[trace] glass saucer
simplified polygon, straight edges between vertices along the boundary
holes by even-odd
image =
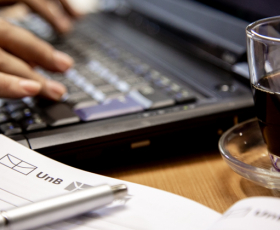
[[[263,140],[261,132],[258,123],[257,119],[252,119],[245,122],[239,124],[230,129],[223,134],[219,141],[219,149],[223,158],[228,165],[237,173],[243,177],[261,186],[271,189],[275,189],[280,190],[280,172],[276,172],[271,163],[268,153],[266,145]]]

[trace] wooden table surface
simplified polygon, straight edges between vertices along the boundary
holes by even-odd
[[[265,188],[264,188],[244,179],[229,168],[227,164],[223,161],[217,149],[209,152],[203,152],[190,156],[186,156],[164,161],[159,163],[146,164],[139,167],[132,167],[128,169],[120,170],[113,170],[102,174],[116,178],[145,185],[163,190],[180,195],[198,202],[221,213],[225,211],[233,204],[239,200],[247,197],[256,196],[278,196],[270,190]]]

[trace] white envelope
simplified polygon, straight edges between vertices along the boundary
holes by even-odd
[[[72,192],[78,190],[84,189],[87,188],[92,187],[92,186],[79,182],[75,181],[73,182],[66,187],[65,190],[71,191]]]
[[[28,163],[23,161],[20,159],[9,154],[7,154],[7,155],[0,159],[0,163],[10,168],[23,174],[27,175],[36,169],[37,167]]]

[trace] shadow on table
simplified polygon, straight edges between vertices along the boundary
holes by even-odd
[[[273,190],[263,187],[252,182],[243,178],[241,178],[240,183],[241,188],[244,193],[247,197],[258,196],[271,196],[280,197],[280,192],[276,190]]]

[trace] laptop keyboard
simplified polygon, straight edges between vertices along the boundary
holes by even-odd
[[[74,31],[71,35],[53,43],[55,48],[69,54],[75,61],[74,66],[65,73],[55,73],[36,67],[36,71],[47,78],[61,82],[67,87],[68,93],[64,96],[62,101],[57,103],[37,98],[26,98],[19,100],[3,100],[0,109],[0,131],[6,135],[10,135],[28,132],[49,127],[54,127],[76,123],[96,120],[128,114],[164,108],[172,105],[192,102],[196,100],[197,95],[193,91],[177,82],[148,65],[147,63],[106,38],[102,34],[95,33],[88,37],[82,35]]]

